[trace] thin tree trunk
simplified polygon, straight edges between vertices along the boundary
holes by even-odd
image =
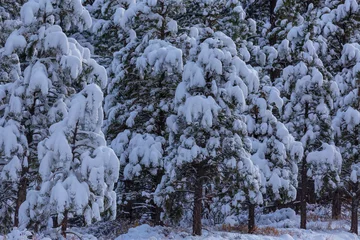
[[[350,232],[357,234],[358,234],[358,212],[359,202],[356,196],[355,195],[352,199],[351,210],[351,225]]]
[[[155,205],[154,221],[155,226],[156,225],[158,225],[162,226],[163,225],[163,221],[162,223],[161,218],[162,208]]]
[[[307,220],[306,219],[307,215],[307,211],[306,207],[307,203],[307,167],[306,156],[304,155],[302,160],[301,175],[301,186],[300,205],[300,228],[305,229],[306,229],[306,224]],[[306,101],[305,106],[304,113],[304,117],[306,120],[309,116],[309,105]],[[306,125],[305,126],[303,132],[306,133],[308,129]]]
[[[270,31],[272,31],[275,27],[275,25],[277,18],[275,11],[277,0],[270,0],[270,9],[269,7],[270,22],[271,26]],[[276,64],[271,70],[270,68],[270,78],[273,83],[277,77],[278,78],[280,75],[280,70],[276,68]],[[269,38],[269,42],[272,46],[276,44],[277,38],[276,39],[276,34],[272,34]]]
[[[300,223],[300,228],[305,229],[306,229],[306,225],[307,219],[306,221],[307,213],[306,206],[307,198],[306,200],[307,192],[307,172],[306,159],[304,156],[302,161],[301,178],[301,186],[300,205],[300,218],[301,216]]]
[[[277,0],[270,0],[270,5],[269,12],[270,18],[271,30],[274,29],[276,21],[275,7],[276,7]],[[269,42],[272,46],[273,45],[276,43],[276,36],[275,34],[273,35],[269,38]]]
[[[340,189],[336,189],[333,196],[332,203],[332,219],[337,220],[341,218],[341,193]]]
[[[248,233],[254,233],[255,229],[255,205],[253,204],[249,204],[248,221]]]
[[[162,207],[156,206],[158,205],[154,202],[153,201],[153,205],[155,209],[153,214],[152,217],[154,219],[152,219],[155,225],[163,225],[163,222],[161,220],[161,214],[163,211]],[[155,187],[159,185],[161,183],[162,177],[164,173],[164,171],[162,170],[160,171],[158,171],[156,178],[155,176],[155,180],[156,186]],[[155,192],[155,189],[154,190]]]
[[[66,232],[68,221],[68,214],[66,210],[64,213],[64,218],[61,224],[61,232],[64,238],[66,238]]]
[[[14,220],[14,224],[17,228],[19,225],[19,209],[22,203],[26,200],[27,188],[27,176],[26,176],[28,169],[27,167],[23,167],[21,173],[20,180],[17,193],[16,206]]]
[[[358,216],[359,198],[357,193],[358,189],[358,187],[356,183],[353,187],[353,191],[354,195],[352,195],[351,212],[351,225],[350,232],[353,233],[358,234]]]
[[[197,168],[197,178],[195,184],[194,202],[193,215],[193,235],[199,235],[199,237],[202,233],[201,215],[202,211],[202,199],[203,195],[202,190],[202,178],[201,169],[199,168]]]

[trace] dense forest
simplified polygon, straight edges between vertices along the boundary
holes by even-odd
[[[89,226],[96,222],[134,222],[175,227],[190,223],[193,235],[202,235],[202,223],[223,224],[226,219],[243,211],[247,211],[247,232],[252,233],[256,229],[255,210],[260,207],[264,213],[290,207],[300,214],[300,228],[307,228],[307,204],[332,205],[332,219],[340,219],[345,205],[350,213],[350,232],[358,234],[358,211],[360,199],[360,9],[356,0],[22,0],[0,0],[0,234],[8,234],[15,227],[37,233],[55,230],[65,238],[69,228]]]

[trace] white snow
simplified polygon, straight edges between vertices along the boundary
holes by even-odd
[[[164,227],[151,227],[146,224],[144,224],[137,227],[129,229],[128,233],[121,235],[114,240],[155,240],[159,239],[190,240],[199,240],[203,239],[216,240],[233,240],[237,239],[248,240],[314,240],[325,240],[329,239],[340,240],[354,240],[359,238],[356,235],[342,231],[336,230],[323,230],[321,231],[303,230],[292,228],[283,228],[279,229],[279,236],[268,236],[252,234],[244,234],[233,232],[226,232],[210,230],[203,230],[203,235],[195,237],[184,231],[170,231],[172,230]]]

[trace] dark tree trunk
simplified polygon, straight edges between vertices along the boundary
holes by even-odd
[[[301,185],[300,204],[300,228],[305,229],[306,229],[306,224],[307,220],[306,219],[307,215],[307,211],[306,207],[307,203],[307,168],[306,155],[304,155],[302,160],[301,175]],[[304,117],[306,120],[309,116],[309,105],[306,101],[305,106],[304,113]],[[303,130],[304,134],[308,131],[306,124]]]
[[[333,198],[332,201],[332,219],[337,220],[341,218],[341,191],[340,189],[336,189],[334,192]]]
[[[153,201],[153,205],[155,209],[152,217],[155,225],[163,225],[163,222],[161,220],[161,214],[163,211],[162,207],[157,206]],[[161,182],[163,174],[164,176],[164,171],[158,171],[157,175],[155,179],[156,186],[155,187],[159,185]],[[152,190],[155,191],[155,190],[156,189]]]
[[[276,6],[277,0],[270,0],[270,5],[269,12],[270,18],[271,30],[274,29],[276,21],[276,16],[275,11],[274,11]],[[276,35],[272,35],[271,37],[270,35],[269,41],[270,45],[274,45],[276,42]]]
[[[154,225],[158,225],[162,226],[163,225],[163,221],[162,223],[161,218],[162,208],[155,205],[155,210],[153,219],[154,221]]]
[[[306,229],[306,222],[307,212],[306,208],[307,198],[307,174],[306,157],[303,157],[302,161],[301,176],[301,186],[300,205],[300,218],[301,216],[300,223],[300,228],[305,229]]]
[[[271,28],[271,32],[273,28],[274,29],[276,21],[276,15],[274,11],[276,6],[277,0],[270,0],[270,7],[269,11]],[[277,77],[278,78],[280,75],[280,70],[277,69],[276,66],[272,66],[274,67],[270,70],[270,78],[273,83]],[[277,40],[276,34],[273,34],[269,37],[269,41],[270,45],[275,45]]]
[[[357,234],[358,234],[358,209],[359,205],[357,197],[356,196],[352,198],[351,211],[351,225],[350,232]]]
[[[353,233],[358,234],[358,215],[359,199],[357,191],[358,191],[358,186],[356,185],[353,186],[353,191],[354,195],[352,196],[351,211],[351,223],[350,232]]]
[[[27,176],[28,168],[23,167],[23,168],[21,172],[20,180],[17,193],[16,206],[14,220],[14,224],[17,228],[19,225],[19,209],[22,203],[26,200],[27,188]]]
[[[66,210],[64,213],[64,218],[61,224],[61,234],[62,234],[65,239],[66,237],[66,232],[68,221],[68,214]]]
[[[249,204],[249,208],[248,223],[248,233],[254,233],[255,229],[255,205],[253,204]]]
[[[197,168],[197,178],[195,184],[194,202],[193,213],[193,235],[199,235],[199,237],[202,233],[201,215],[202,211],[202,195],[203,197],[202,188],[202,176],[201,169],[199,168]]]
[[[275,13],[274,11],[276,6],[277,0],[270,0],[270,22],[272,27],[276,26],[275,25],[276,19]]]

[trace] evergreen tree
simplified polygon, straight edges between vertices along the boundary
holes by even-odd
[[[22,23],[19,21],[19,17],[14,18],[16,17],[11,16],[11,8],[7,7],[9,6],[7,5],[1,1],[0,2],[0,46],[4,46],[6,41],[8,37],[14,29],[18,28],[20,23]]]
[[[97,64],[90,56],[89,50],[82,47],[73,39],[68,39],[62,31],[61,26],[53,25],[54,19],[59,19],[55,15],[62,13],[63,19],[73,19],[70,26],[76,26],[75,18],[76,9],[73,5],[72,11],[62,11],[56,8],[55,1],[53,6],[49,1],[29,1],[21,8],[21,26],[10,34],[1,53],[1,58],[11,60],[1,64],[7,64],[2,75],[2,81],[8,83],[2,86],[5,93],[2,97],[2,114],[1,123],[3,128],[10,124],[12,131],[17,137],[17,143],[13,140],[11,152],[19,148],[19,162],[15,163],[15,167],[12,171],[10,166],[5,166],[2,172],[2,179],[8,182],[12,187],[5,192],[6,199],[16,199],[11,207],[12,211],[13,225],[18,226],[19,221],[18,214],[20,206],[25,200],[28,188],[36,188],[39,183],[37,153],[37,144],[48,136],[50,125],[62,119],[65,113],[65,107],[69,102],[69,97],[83,88],[87,83],[96,82],[105,87],[107,78],[105,69]],[[7,152],[3,150],[1,158],[7,160],[8,164],[14,164],[12,159],[9,163]],[[73,17],[65,17],[69,14]],[[24,71],[20,71],[20,65]],[[7,170],[11,171],[10,176]],[[16,172],[17,177],[13,177]]]
[[[268,82],[269,78],[266,78],[261,81],[260,88],[257,92],[251,93],[248,98],[248,109],[246,117],[247,129],[252,142],[252,160],[260,168],[264,200],[264,204],[277,204],[295,200],[297,195],[298,177],[298,164],[302,158],[303,154],[303,148],[301,142],[296,142],[283,123],[282,123],[274,116],[273,112],[281,111],[283,105],[283,101],[280,97],[279,91],[274,87],[270,87]],[[248,215],[253,217],[249,226],[249,233],[255,228],[255,212]],[[251,205],[251,210],[254,211],[255,207]]]
[[[204,190],[214,197],[218,197],[217,202],[221,204],[224,214],[229,214],[230,206],[239,207],[241,203],[247,201],[253,204],[262,203],[262,196],[260,192],[260,178],[258,169],[252,163],[249,152],[251,147],[242,115],[246,105],[245,98],[247,93],[258,87],[258,79],[255,71],[244,63],[237,55],[235,43],[222,32],[214,32],[208,28],[202,29],[192,28],[190,32],[190,47],[187,62],[184,67],[183,80],[178,86],[176,91],[175,100],[177,107],[177,114],[169,117],[166,122],[171,130],[170,141],[170,154],[165,166],[167,172],[158,188],[158,195],[156,200],[160,203],[166,204],[169,195],[185,193],[190,194],[193,204],[193,235],[201,235],[202,201],[204,197]]]
[[[294,65],[290,65],[284,69],[281,78],[283,82],[279,86],[285,97],[285,105],[283,118],[291,134],[292,133],[296,140],[301,141],[304,147],[304,156],[301,163],[301,193],[300,197],[301,205],[301,227],[306,229],[306,198],[307,178],[309,174],[315,179],[315,191],[319,193],[322,189],[324,182],[335,188],[339,181],[338,175],[341,168],[341,159],[334,144],[333,133],[331,125],[331,111],[338,92],[337,84],[329,79],[329,75],[323,65],[320,56],[325,53],[326,43],[321,35],[318,25],[314,24],[314,21],[317,17],[317,9],[310,4],[304,20],[301,20],[297,26],[293,26],[288,32],[287,37]],[[318,154],[318,158],[315,158],[316,154],[311,153],[319,150],[330,153],[325,155]]]
[[[7,13],[7,19],[16,20],[18,20],[20,16],[20,12],[21,6],[27,1],[23,0],[16,1],[8,0],[0,0],[0,12],[3,11]]]
[[[177,22],[173,19],[181,10],[181,1],[170,1],[160,0],[158,1],[139,1],[129,5],[127,9],[117,9],[117,22],[124,33],[118,41],[127,43],[120,51],[115,53],[111,71],[112,81],[109,85],[105,108],[107,119],[105,127],[108,138],[112,143],[111,145],[120,159],[123,171],[119,185],[119,196],[121,215],[127,216],[132,220],[136,218],[151,218],[156,224],[160,224],[160,217],[161,209],[153,203],[153,193],[163,174],[163,159],[165,155],[167,131],[165,121],[171,109],[176,86],[183,68],[182,57],[182,51],[174,46],[177,40]]]
[[[347,1],[329,0],[331,1],[326,1],[327,13],[323,14],[322,19],[324,23],[323,30],[323,35],[327,38],[329,47],[332,51],[329,51],[332,61],[328,63],[328,67],[333,68],[333,65],[338,66],[337,62],[341,55],[344,45],[350,42],[358,40],[358,29],[360,25],[360,11],[359,6],[356,0],[345,0]]]
[[[110,65],[113,58],[113,53],[119,50],[126,45],[126,38],[129,36],[126,36],[127,31],[120,27],[120,22],[122,9],[127,9],[134,0],[95,0],[90,6],[90,4],[86,6],[92,18],[93,23],[91,28],[85,32],[80,34],[84,37],[91,43],[95,55],[98,56],[97,60],[104,66],[107,68]]]
[[[50,136],[38,144],[38,155],[40,162],[39,172],[42,180],[40,190],[32,190],[28,192],[27,199],[21,206],[21,226],[34,225],[36,230],[43,225],[47,225],[52,216],[56,219],[53,228],[61,225],[62,235],[66,235],[68,219],[77,216],[81,216],[86,225],[101,220],[102,216],[114,219],[116,214],[116,195],[113,189],[119,174],[119,162],[114,152],[106,146],[106,142],[101,129],[103,118],[102,102],[103,98],[101,89],[96,84],[89,84],[80,93],[74,96],[71,102],[70,109],[63,120],[54,124],[50,127]]]
[[[341,96],[336,104],[337,110],[336,118],[334,118],[333,123],[336,134],[336,142],[340,148],[343,159],[341,179],[343,191],[347,197],[351,198],[351,226],[350,231],[357,234],[358,232],[358,208],[360,196],[359,191],[359,184],[358,180],[359,174],[359,132],[360,128],[359,121],[360,117],[359,106],[360,108],[359,101],[360,86],[359,75],[360,45],[356,43],[344,45],[339,65],[343,67],[343,70],[335,76],[335,79],[339,85]]]

